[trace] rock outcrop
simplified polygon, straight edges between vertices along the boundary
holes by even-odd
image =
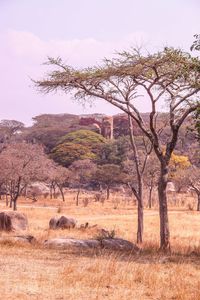
[[[131,251],[135,252],[135,253],[139,251],[139,248],[134,244],[129,241],[119,238],[115,238],[95,239],[81,239],[67,238],[61,237],[63,238],[58,238],[50,239],[45,241],[44,244],[46,247],[55,248],[59,248],[70,249],[70,248],[83,250],[86,249],[105,249],[115,251]]]
[[[80,239],[66,238],[53,238],[55,239],[46,240],[44,243],[45,246],[52,248],[76,248],[81,249],[96,248],[100,247],[100,241],[91,239],[84,240]]]
[[[1,230],[5,231],[22,230],[26,230],[28,227],[28,221],[26,216],[22,213],[11,211],[2,211],[4,212],[0,212],[0,232]]]

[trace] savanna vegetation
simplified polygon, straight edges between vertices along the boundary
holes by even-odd
[[[35,117],[33,125],[28,127],[16,120],[1,120],[0,125],[0,204],[2,208],[22,212],[28,216],[29,226],[25,232],[26,237],[34,237],[34,243],[29,244],[11,239],[13,233],[0,232],[0,261],[2,265],[2,297],[9,298],[11,294],[14,299],[138,299],[200,299],[199,284],[199,238],[200,184],[199,119],[200,59],[178,49],[164,48],[163,51],[152,54],[133,49],[129,52],[121,52],[116,58],[109,60],[105,59],[102,66],[78,70],[68,66],[60,59],[49,58],[48,62],[54,69],[46,78],[34,82],[40,91],[49,93],[60,89],[74,94],[75,99],[83,101],[91,100],[106,101],[121,110],[121,114],[112,118],[97,114],[80,116],[74,115],[41,115]],[[46,240],[63,236],[75,239],[95,239],[101,242],[106,232],[108,240],[120,237],[137,245],[137,251],[112,251],[104,249],[75,249],[69,248],[50,249],[44,245]],[[49,220],[54,214],[75,217],[78,222],[72,229],[53,230],[48,227]],[[150,113],[141,113],[137,106],[138,98],[149,105]],[[198,50],[199,37],[197,35],[191,50]],[[164,112],[158,111],[161,104],[166,108]],[[146,97],[140,98],[141,93]]]

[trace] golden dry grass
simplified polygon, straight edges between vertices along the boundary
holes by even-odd
[[[200,240],[199,236],[200,228],[200,214],[194,211],[189,211],[182,207],[176,208],[172,207],[170,211],[171,244],[173,253],[169,255],[165,255],[158,252],[159,242],[159,221],[157,209],[145,210],[145,229],[143,250],[140,254],[112,253],[103,251],[99,253],[93,251],[87,252],[80,252],[69,250],[46,249],[40,243],[35,245],[23,245],[19,243],[4,242],[0,244],[0,299],[7,299],[105,299],[120,300],[125,299],[138,300],[155,299],[200,300]],[[136,234],[136,222],[137,218],[136,209],[133,203],[125,204],[120,202],[116,210],[116,200],[108,202],[103,206],[99,203],[93,203],[86,207],[75,207],[73,198],[69,197],[64,205],[60,200],[40,200],[33,208],[31,203],[26,207],[23,199],[19,205],[19,211],[25,213],[29,220],[29,229],[27,233],[34,235],[39,242],[54,236],[70,236],[82,238],[95,236],[95,229],[83,231],[79,229],[52,231],[48,230],[49,219],[60,211],[60,216],[62,214],[75,217],[80,225],[87,221],[92,225],[97,224],[101,227],[116,231],[116,235],[134,242]]]

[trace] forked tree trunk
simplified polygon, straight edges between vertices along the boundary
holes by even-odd
[[[170,238],[169,225],[168,216],[167,197],[167,191],[168,171],[168,166],[165,165],[164,167],[162,164],[161,168],[161,172],[159,181],[158,186],[159,206],[160,226],[160,249],[165,251],[170,250]]]
[[[57,184],[59,190],[61,194],[63,202],[65,202],[65,198],[63,190],[63,187],[61,185]]]
[[[60,191],[62,198],[63,202],[65,202],[65,198],[64,193],[62,188],[61,187]]]

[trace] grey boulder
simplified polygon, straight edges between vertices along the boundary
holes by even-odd
[[[97,239],[81,239],[67,238],[61,237],[63,238],[57,238],[46,240],[44,243],[45,246],[52,248],[62,248],[69,249],[67,248],[89,249],[89,248],[113,250],[118,251],[129,251],[138,252],[139,248],[134,244],[129,241],[119,238],[107,238],[99,240]]]
[[[84,240],[80,239],[66,238],[53,238],[55,239],[46,240],[44,243],[45,246],[52,248],[80,248],[86,249],[89,248],[97,248],[100,246],[100,242],[98,240],[88,239]]]
[[[22,213],[17,212],[13,211],[2,211],[4,212],[0,212],[0,231],[26,230],[28,227],[28,221],[26,216]]]
[[[62,216],[60,217],[54,217],[50,219],[49,224],[49,228],[52,229],[67,229],[74,228],[76,225],[77,221],[75,219],[66,217],[67,216]]]

